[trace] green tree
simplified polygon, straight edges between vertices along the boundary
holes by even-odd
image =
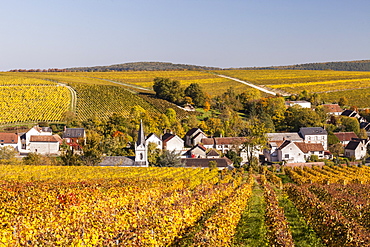
[[[195,106],[200,107],[204,106],[205,100],[206,99],[205,94],[202,89],[198,83],[191,83],[185,90],[185,96],[187,96],[191,98]]]
[[[357,119],[355,118],[343,116],[341,116],[340,119],[340,124],[339,128],[343,131],[348,132],[354,132],[358,135],[360,132],[360,125]]]
[[[173,103],[180,104],[183,102],[184,95],[184,91],[182,87],[180,82],[176,80],[172,80],[168,78],[166,78],[158,77],[154,79],[153,89],[156,93],[156,97],[169,101]]]
[[[338,103],[341,107],[349,105],[348,104],[348,99],[346,97],[342,97],[340,98]]]
[[[183,164],[179,155],[177,151],[173,150],[173,151],[164,150],[160,156],[158,158],[156,166],[163,167],[179,167],[183,166]]]
[[[323,122],[327,119],[322,117],[324,116],[308,108],[302,108],[296,105],[292,107],[289,107],[285,113],[285,125],[287,126],[287,130],[289,131],[293,131],[297,132],[302,127],[319,127],[323,126]]]
[[[239,168],[241,165],[242,159],[236,152],[232,150],[228,150],[225,155],[228,158],[232,161],[233,161],[233,166],[237,168]]]

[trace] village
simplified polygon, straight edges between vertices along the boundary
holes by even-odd
[[[159,136],[153,133],[146,133],[141,121],[135,146],[135,156],[103,156],[101,162],[97,165],[106,166],[137,166],[144,167],[149,166],[148,157],[148,148],[151,142],[155,149],[172,152],[181,159],[183,167],[208,167],[212,164],[220,169],[226,168],[230,169],[234,167],[233,161],[224,155],[229,151],[233,151],[241,158],[240,167],[250,163],[252,158],[263,164],[277,164],[289,166],[315,165],[323,165],[325,160],[334,160],[334,156],[328,149],[328,132],[322,127],[301,127],[298,132],[272,133],[265,133],[266,141],[265,145],[258,144],[254,147],[245,144],[250,140],[246,137],[220,137],[208,136],[199,128],[192,128],[182,137],[170,132]],[[43,127],[35,126],[25,132],[17,133],[0,133],[0,147],[11,146],[19,153],[19,157],[24,157],[31,153],[56,156],[61,155],[61,146],[65,146],[75,153],[83,154],[83,147],[86,142],[86,132],[84,128],[64,128],[62,136],[53,133],[51,127]],[[333,132],[335,136],[343,147],[344,151],[342,156],[352,161],[363,161],[367,156],[369,139],[360,138],[353,132]],[[351,117],[357,119],[362,129],[368,133],[370,129],[370,124],[355,111],[351,110],[343,110],[336,104],[323,105],[326,109],[328,115]],[[310,108],[312,103],[305,101],[286,101],[287,108],[297,104],[303,108]]]

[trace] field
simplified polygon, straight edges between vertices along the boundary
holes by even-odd
[[[306,90],[311,93],[319,93],[327,103],[336,102],[340,99],[338,98],[345,96],[349,100],[349,104],[352,105],[363,108],[370,107],[370,72],[338,71],[320,71],[298,70],[225,70],[216,72],[243,80],[244,80],[269,88],[292,94],[298,94],[304,90]]]
[[[42,246],[46,245],[69,246],[112,246],[124,244],[131,246],[326,246],[370,246],[370,201],[369,197],[370,167],[332,167],[296,169],[286,168],[286,174],[276,174],[264,168],[263,174],[249,174],[242,171],[221,171],[205,169],[171,168],[78,167],[38,166],[3,166],[0,172],[1,191],[0,196],[0,217],[2,224],[0,231],[0,242],[6,246]],[[286,183],[290,179],[295,183]]]
[[[176,110],[179,121],[190,114],[172,104],[153,97],[152,85],[154,77],[168,77],[181,82],[184,87],[192,83],[199,83],[204,90],[212,96],[222,95],[228,88],[233,87],[238,94],[251,88],[244,84],[220,77],[213,73],[202,71],[132,71],[130,72],[60,72],[56,73],[32,72],[0,73],[0,94],[2,101],[0,109],[0,124],[5,124],[21,122],[34,122],[41,121],[56,122],[61,121],[65,112],[70,110],[74,111],[80,120],[85,120],[95,117],[107,119],[114,113],[119,113],[128,117],[133,106],[138,105],[150,112],[164,113],[168,107]],[[346,97],[351,105],[363,108],[370,106],[370,72],[323,71],[275,70],[224,70],[216,72],[248,81],[279,92],[297,94],[304,90],[318,93],[326,103],[336,102],[342,97]]]

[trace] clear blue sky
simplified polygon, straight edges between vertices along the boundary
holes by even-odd
[[[66,0],[3,0],[0,7],[0,71],[18,68],[61,68],[81,66],[108,65],[127,62],[150,61],[157,61],[223,67],[236,67],[282,65],[315,62],[370,59],[370,1],[365,0],[225,0]]]

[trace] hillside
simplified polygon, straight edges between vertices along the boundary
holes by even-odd
[[[65,70],[74,71],[93,71],[97,72],[106,71],[158,71],[163,70],[161,71],[178,70],[210,70],[221,69],[219,68],[202,66],[182,64],[176,64],[164,62],[134,62],[130,63],[117,64],[106,66],[81,67],[73,68],[68,68]]]
[[[358,61],[351,61],[335,62],[313,63],[299,64],[295,65],[281,66],[262,67],[248,68],[238,68],[241,69],[251,69],[262,70],[266,69],[271,70],[269,69],[282,70],[324,70],[347,71],[370,71],[370,60],[360,60]]]

